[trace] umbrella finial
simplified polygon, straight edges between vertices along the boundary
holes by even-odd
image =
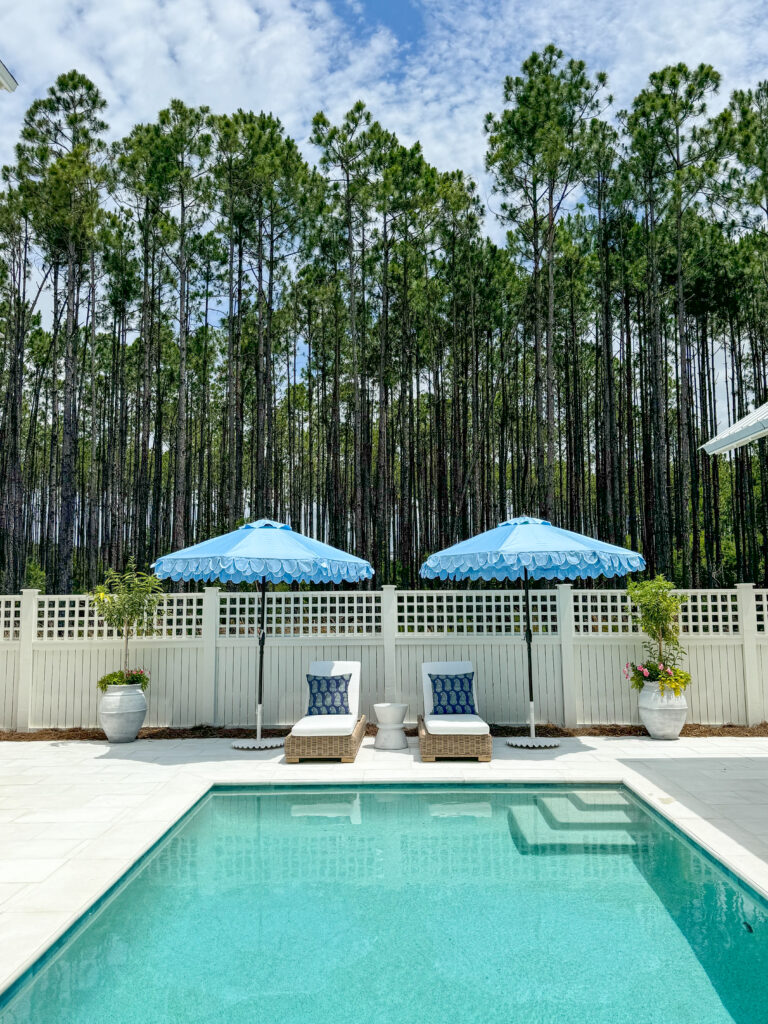
[[[552,525],[549,521],[533,517],[525,516],[521,516],[508,519],[499,524],[499,526],[512,525],[512,526],[523,525],[543,525],[548,526]]]
[[[240,527],[240,529],[250,529],[271,528],[285,530],[290,530],[292,529],[290,525],[278,522],[274,520],[266,518],[262,518],[253,522],[247,523]]]

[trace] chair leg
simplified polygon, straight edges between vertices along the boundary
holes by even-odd
[[[491,760],[491,756],[489,755],[483,755],[478,757],[478,761],[481,762],[490,762]]]
[[[343,763],[354,763],[355,759],[354,755],[351,757],[343,757],[340,759],[342,764]]]
[[[432,763],[436,761],[436,757],[434,756],[430,756],[422,755],[421,758],[422,762],[425,762]]]
[[[299,758],[285,757],[285,759],[286,763],[293,764],[298,764],[299,762]]]

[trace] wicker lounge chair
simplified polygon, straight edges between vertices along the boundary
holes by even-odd
[[[478,715],[433,715],[433,692],[430,674],[462,674],[474,671],[471,662],[441,662],[422,664],[422,674],[425,715],[418,718],[418,731],[421,761],[432,762],[438,757],[451,758],[476,758],[480,761],[490,762],[492,754],[492,740],[488,724]],[[473,678],[473,701],[477,709],[476,685]]]
[[[327,661],[310,663],[309,674],[325,676],[350,673],[351,677],[348,690],[350,715],[320,715],[306,716],[296,723],[285,741],[285,760],[289,763],[297,763],[302,759],[336,759],[346,763],[354,761],[365,734],[366,718],[359,713],[361,663],[357,662]]]

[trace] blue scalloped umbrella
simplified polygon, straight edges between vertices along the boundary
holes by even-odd
[[[152,566],[157,577],[177,581],[210,581],[259,583],[261,587],[260,625],[258,630],[259,662],[256,748],[282,745],[282,741],[262,742],[263,680],[264,647],[266,638],[266,589],[268,583],[353,583],[372,578],[374,571],[369,562],[331,546],[293,531],[290,526],[268,519],[259,519],[236,530],[159,558]]]
[[[420,571],[421,577],[457,580],[523,580],[525,596],[525,638],[527,646],[530,731],[531,740],[535,740],[535,730],[530,616],[529,579],[570,580],[602,576],[614,577],[645,569],[645,559],[638,553],[553,526],[548,521],[527,517],[518,517],[503,522],[497,527],[431,555],[423,564]]]

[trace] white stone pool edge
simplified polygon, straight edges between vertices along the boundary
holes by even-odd
[[[141,741],[118,748],[95,742],[0,742],[0,993],[6,989],[195,804],[214,785],[308,785],[392,783],[622,783],[760,893],[768,897],[768,738],[684,739],[674,743],[656,743],[645,738],[584,737],[564,740],[557,750],[527,752],[508,748],[503,739],[495,739],[492,763],[450,761],[422,764],[415,739],[406,751],[375,751],[367,738],[354,764],[320,763],[285,764],[281,751],[247,752],[233,750],[228,740]]]

